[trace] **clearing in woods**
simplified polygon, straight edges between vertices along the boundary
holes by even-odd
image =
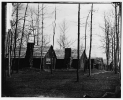
[[[119,74],[114,74],[114,72],[105,71],[103,70],[98,70],[94,69],[93,68],[91,77],[88,77],[88,71],[87,71],[84,73],[81,69],[79,72],[80,79],[79,82],[76,82],[76,70],[54,70],[52,75],[50,72],[45,71],[41,71],[38,69],[31,68],[33,69],[26,68],[28,69],[24,69],[20,70],[18,74],[13,74],[12,77],[5,79],[7,80],[6,85],[7,83],[6,91],[4,95],[6,96],[15,97],[49,97],[68,98],[66,97],[73,98],[79,98],[86,94],[92,97],[102,97],[105,92],[115,92],[115,88],[120,84],[119,78]]]

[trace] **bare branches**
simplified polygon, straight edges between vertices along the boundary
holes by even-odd
[[[104,20],[105,24],[104,26],[106,27],[102,28],[104,27],[101,27],[103,30],[105,34],[104,35],[102,38],[102,40],[101,40],[103,44],[102,47],[106,49],[105,50],[107,61],[107,65],[109,64],[109,60],[112,60],[113,66],[114,68],[115,66],[115,73],[117,73],[117,69],[118,65],[119,62],[118,57],[120,54],[118,53],[119,51],[119,42],[120,44],[119,39],[119,29],[120,31],[119,26],[119,21],[120,23],[119,18],[119,12],[118,12],[120,7],[116,4],[118,3],[115,3],[114,7],[114,11],[113,13],[113,9],[111,13],[113,14],[105,14],[104,12]]]
[[[58,45],[64,49],[72,45],[72,41],[69,41],[67,36],[66,35],[67,31],[68,33],[68,26],[66,20],[64,18],[63,22],[59,25],[60,33],[60,35],[58,39],[57,40]],[[74,43],[74,42],[73,41],[73,43]]]
[[[28,5],[28,3],[27,3],[25,11],[24,20],[23,26],[21,39],[19,52],[19,57],[20,59],[21,50],[22,42],[24,34],[25,24],[27,11]],[[19,68],[19,61],[18,63],[18,70]]]

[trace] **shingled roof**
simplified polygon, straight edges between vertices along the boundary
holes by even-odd
[[[41,47],[39,46],[34,46],[33,53],[33,57],[36,58],[40,58],[41,56]],[[44,57],[48,51],[50,47],[51,46],[44,46],[43,48],[42,57]]]
[[[33,55],[34,58],[38,58],[41,57],[41,47],[39,46],[34,46]],[[27,48],[26,47],[22,47],[21,50],[21,55],[20,56],[21,58],[25,58]],[[44,57],[47,52],[48,51],[50,46],[45,46],[44,48],[43,46],[43,51],[42,56]],[[16,58],[20,57],[19,56],[19,47],[17,47],[16,50]],[[12,54],[12,58],[14,56],[13,52]]]
[[[39,46],[35,45],[34,48],[33,53],[33,57],[36,58],[40,58],[41,56],[41,46]],[[58,60],[59,59],[64,59],[64,57],[65,53],[63,49],[56,49],[55,52]],[[26,47],[22,47],[21,50],[21,56],[19,57],[24,58],[25,58],[27,48]],[[42,57],[44,57],[48,51],[50,47],[51,46],[44,46],[43,48]],[[74,58],[72,59],[77,59],[77,50],[76,49],[72,49],[71,52],[71,56]],[[19,47],[17,47],[16,50],[16,58],[18,58],[19,54]],[[82,51],[80,51],[80,57],[82,55]],[[13,54],[12,57],[14,56]]]

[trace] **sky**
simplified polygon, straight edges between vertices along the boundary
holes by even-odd
[[[68,29],[66,34],[68,38],[68,40],[75,41],[71,46],[72,49],[77,49],[77,45],[78,23],[78,4],[45,4],[46,8],[45,10],[46,14],[44,21],[44,34],[46,34],[50,37],[47,38],[50,38],[50,45],[54,44],[53,43],[52,41],[53,41],[52,37],[53,33],[53,28],[52,24],[54,20],[54,13],[51,13],[55,10],[54,9],[56,5],[56,27],[55,42],[54,47],[55,49],[59,49],[59,46],[57,42],[58,39],[60,34],[59,26],[63,21],[65,19],[67,23]],[[99,3],[101,4],[93,4],[93,15],[92,20],[93,18],[92,24],[93,22],[92,31],[92,57],[103,57],[104,59],[106,58],[105,55],[103,47],[102,49],[101,46],[102,44],[100,40],[101,40],[101,37],[99,35],[103,36],[104,35],[104,31],[99,26],[104,27],[104,13],[107,15],[111,13],[112,10],[114,10],[114,6],[113,8],[112,4],[103,4]],[[83,45],[83,49],[84,49],[85,41],[84,37],[85,35],[85,22],[88,14],[91,8],[91,4],[81,4],[80,7],[80,25],[81,23],[80,32],[80,36],[81,40],[80,41],[80,45]],[[86,52],[87,56],[89,55],[90,37],[89,38],[90,32],[90,14],[88,19],[87,34],[87,50]],[[30,7],[37,9],[37,5],[36,3],[34,4],[29,4],[29,8]]]

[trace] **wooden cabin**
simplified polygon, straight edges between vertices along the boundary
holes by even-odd
[[[52,45],[51,45],[48,51],[44,57],[43,62],[43,69],[50,69],[51,66],[53,70],[54,68],[55,70],[56,61],[57,59],[56,54],[54,50]]]

